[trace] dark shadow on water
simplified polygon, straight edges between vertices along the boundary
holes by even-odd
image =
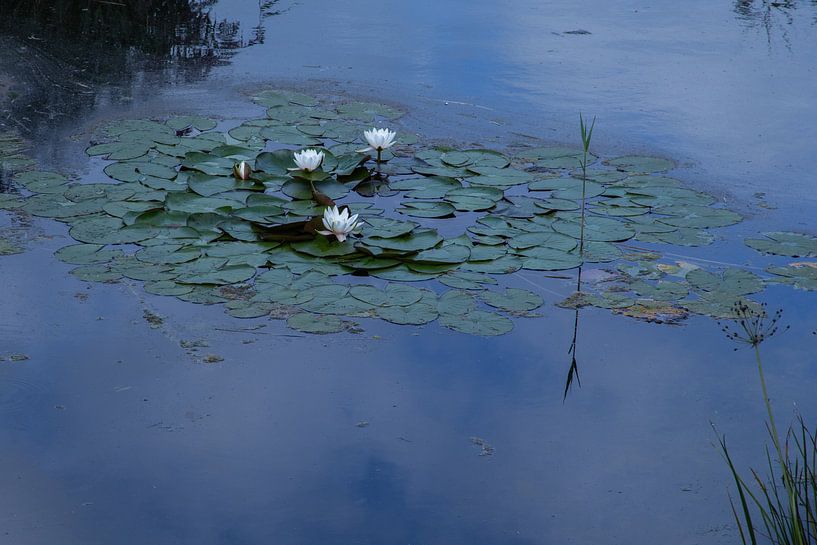
[[[240,49],[264,42],[264,19],[281,13],[278,0],[259,0],[257,23],[246,29],[240,22],[214,16],[215,0],[146,0],[122,2],[89,2],[85,0],[4,0],[0,5],[0,100],[3,122],[27,135],[33,134],[40,122],[53,122],[65,117],[76,118],[100,102],[130,101],[142,89],[192,82],[207,78],[213,67],[226,63]]]
[[[790,29],[798,17],[805,15],[810,17],[812,26],[817,24],[817,1],[813,0],[806,1],[794,0],[736,0],[734,10],[739,20],[743,21],[747,27],[761,30],[765,34],[768,47],[772,48],[777,35],[787,49],[792,49],[792,41],[790,35]]]

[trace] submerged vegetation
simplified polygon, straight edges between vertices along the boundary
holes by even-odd
[[[712,271],[662,256],[662,247],[707,245],[715,239],[711,230],[740,222],[741,216],[718,205],[712,196],[686,188],[682,182],[665,174],[675,165],[664,158],[635,156],[601,159],[588,151],[593,125],[583,126],[583,147],[523,147],[505,153],[481,148],[455,149],[427,144],[407,132],[370,129],[386,121],[394,127],[403,112],[383,104],[352,102],[332,103],[290,91],[260,91],[253,100],[266,108],[266,116],[221,130],[216,119],[187,115],[163,120],[118,120],[102,127],[86,153],[103,161],[106,182],[77,185],[60,173],[29,170],[17,173],[13,184],[21,189],[0,194],[0,207],[66,222],[76,243],[57,252],[58,259],[76,265],[73,274],[86,281],[111,282],[126,278],[143,281],[146,291],[197,303],[223,303],[231,316],[285,318],[296,329],[318,333],[358,330],[353,318],[378,318],[397,324],[422,325],[436,320],[452,330],[479,335],[496,335],[510,332],[515,317],[529,316],[545,302],[539,294],[499,281],[517,271],[545,272],[594,267],[593,280],[559,305],[574,309],[590,305],[645,320],[675,322],[693,314],[732,318],[735,304],[760,309],[745,296],[762,291],[767,282],[778,281],[812,290],[813,264],[802,262],[768,270],[776,281],[739,268]],[[771,233],[747,242],[761,252],[803,256],[817,256],[817,239],[801,234]],[[327,225],[344,214],[356,224],[338,236]],[[378,154],[374,170],[368,166],[373,150]]]
[[[754,351],[764,404],[767,412],[767,429],[773,445],[772,453],[767,447],[768,475],[764,477],[753,469],[749,478],[744,478],[736,468],[723,437],[719,438],[720,446],[738,490],[739,507],[732,500],[732,509],[742,543],[756,545],[760,534],[775,545],[813,545],[817,543],[817,441],[801,416],[797,427],[788,427],[785,437],[779,434],[766,384],[760,348],[761,344],[779,332],[780,310],[772,316],[753,314],[748,307],[739,306],[735,309],[737,326],[725,326],[724,331],[730,340],[749,346]]]

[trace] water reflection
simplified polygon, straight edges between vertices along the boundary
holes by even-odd
[[[217,15],[218,0],[145,0],[133,2],[87,2],[79,0],[6,0],[0,4],[0,103],[5,105],[5,124],[31,136],[41,122],[77,117],[99,104],[131,101],[141,93],[153,93],[156,88],[197,81],[206,78],[214,67],[224,64],[241,48],[263,43],[265,36],[264,19],[283,13],[277,0],[251,0],[249,16],[236,20],[232,9],[228,18]]]
[[[775,35],[779,33],[781,39],[787,49],[791,49],[792,45],[790,34],[790,28],[794,23],[798,10],[808,11],[813,24],[817,24],[817,1],[804,2],[797,0],[736,0],[734,10],[740,20],[744,22],[748,27],[760,29],[765,33],[768,46],[772,47]]]
[[[579,387],[581,386],[578,370],[578,365],[576,355],[579,327],[580,309],[580,305],[577,305],[575,311],[573,331],[572,339],[567,353],[571,356],[571,362],[568,371],[562,400],[566,399],[574,380]],[[578,271],[577,280],[576,295],[581,295],[582,279],[582,272],[583,266],[579,266]]]

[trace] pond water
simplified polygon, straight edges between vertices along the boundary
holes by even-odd
[[[87,283],[52,253],[74,242],[63,223],[0,210],[0,230],[26,251],[1,257],[0,393],[0,544],[216,543],[736,543],[728,501],[729,476],[716,448],[711,423],[726,435],[739,464],[761,466],[764,412],[752,355],[727,341],[712,318],[695,315],[677,325],[646,323],[592,307],[579,310],[576,349],[580,378],[563,401],[576,314],[554,305],[575,291],[575,274],[522,271],[500,282],[534,292],[545,299],[538,318],[513,319],[514,331],[499,337],[467,336],[433,324],[416,328],[361,318],[362,332],[315,336],[288,329],[283,321],[231,319],[220,306],[197,305],[146,293],[141,282]],[[188,114],[215,116],[224,130],[265,113],[247,97],[267,87],[286,88],[336,101],[358,99],[389,103],[406,111],[400,130],[460,148],[578,143],[578,112],[599,117],[591,149],[605,158],[634,153],[670,157],[680,164],[671,174],[746,217],[737,225],[713,230],[714,245],[664,248],[664,256],[713,268],[735,265],[755,272],[793,260],[754,252],[742,240],[764,231],[814,232],[817,117],[815,62],[817,7],[807,2],[687,2],[682,10],[673,2],[464,2],[430,3],[220,0],[197,10],[180,1],[163,4],[166,10],[68,17],[80,2],[35,3],[24,13],[13,4],[0,8],[0,98],[3,130],[18,130],[39,168],[72,174],[84,183],[103,181],[106,162],[83,151],[108,120]],[[755,298],[783,311],[791,330],[763,345],[770,391],[782,422],[797,412],[815,419],[815,293],[772,285]],[[115,22],[145,19],[155,22],[147,34],[139,25],[116,27]]]

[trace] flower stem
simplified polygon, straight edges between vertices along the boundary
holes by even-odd
[[[754,348],[761,385],[764,403],[766,407],[773,441],[782,463],[782,451],[780,445],[780,441],[775,422],[770,400],[767,389],[759,348],[759,344],[755,344]]]
[[[799,494],[795,485],[795,480],[783,451],[777,429],[765,380],[759,348],[759,342],[754,347],[764,402],[766,407],[769,420],[769,428],[776,451],[781,469],[784,486],[786,490],[789,502],[789,521],[794,539],[794,545],[807,545],[802,530],[802,521],[800,515],[798,503]]]

